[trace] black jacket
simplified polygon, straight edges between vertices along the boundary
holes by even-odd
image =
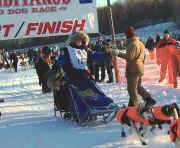
[[[149,50],[153,50],[155,46],[155,43],[153,39],[151,38],[147,40],[146,44],[146,48]]]
[[[46,75],[50,70],[50,68],[48,64],[48,62],[47,64],[43,58],[40,58],[37,64],[36,65],[36,70],[40,81],[47,80]]]

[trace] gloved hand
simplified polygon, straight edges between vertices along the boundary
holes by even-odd
[[[113,49],[112,52],[113,57],[114,56],[118,56],[120,52],[118,49]]]

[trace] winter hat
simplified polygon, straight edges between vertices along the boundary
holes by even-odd
[[[75,32],[71,35],[69,37],[67,41],[67,44],[70,45],[76,41],[77,40],[81,40],[85,42],[85,41],[88,42],[90,41],[88,34],[84,32],[80,31],[79,32]]]
[[[128,38],[132,38],[132,37],[136,36],[136,29],[135,31],[134,27],[131,26],[127,28],[125,32],[125,34],[127,38],[128,40]]]
[[[156,37],[160,37],[160,34],[158,33],[157,32]]]
[[[164,34],[169,34],[169,32],[166,28],[166,30],[164,30]]]

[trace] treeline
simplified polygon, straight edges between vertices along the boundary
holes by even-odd
[[[132,25],[137,28],[139,27],[170,21],[168,20],[173,20],[177,22],[177,27],[179,27],[180,29],[180,0],[120,0],[118,1],[112,5],[112,10],[115,28],[115,33],[119,33],[124,31],[126,27]],[[61,42],[66,41],[67,37],[57,36],[56,37],[36,38],[22,39],[18,40],[0,41],[0,48],[6,48],[11,49],[20,48],[24,48],[41,45],[57,43],[57,42]],[[108,18],[109,17],[108,8],[106,7],[102,7],[97,9],[98,14],[99,30],[101,33],[105,34],[109,34],[111,33],[111,29],[110,27],[111,25]]]
[[[118,33],[124,31],[124,30],[127,26],[132,25],[136,27],[136,28],[148,25],[155,24],[168,21],[171,20],[178,20],[178,19],[180,15],[180,0],[124,0],[123,2],[119,1],[112,5],[112,10],[115,28],[115,32]],[[108,18],[108,8],[106,7],[101,7],[103,8],[98,8],[98,12],[99,26],[100,32],[104,34],[109,34],[111,31],[110,24]]]

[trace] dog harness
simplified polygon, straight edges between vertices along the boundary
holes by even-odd
[[[160,120],[165,120],[166,121],[171,120],[171,117],[168,116],[163,113],[162,110],[163,107],[161,106],[156,106],[158,107],[153,107],[153,111],[155,119]]]
[[[127,107],[125,108],[124,108],[118,111],[116,116],[117,120],[119,123],[123,123],[123,120],[122,119],[125,114],[126,111],[127,113],[128,107]]]
[[[170,139],[173,143],[176,139],[176,138],[180,139],[180,119],[176,119],[178,120],[175,120],[171,123],[169,127],[170,135]]]
[[[149,119],[145,118],[144,118],[139,114],[138,110],[138,106],[132,106],[134,107],[129,107],[119,110],[117,114],[117,121],[123,124],[123,120],[122,122],[123,116],[129,117],[128,118],[131,120],[137,122],[143,123],[147,126],[151,125],[150,124]]]

